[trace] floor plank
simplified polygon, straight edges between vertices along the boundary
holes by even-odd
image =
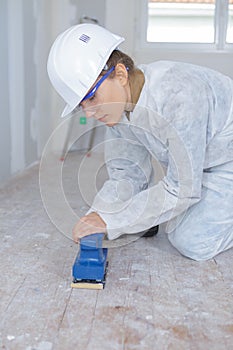
[[[0,232],[1,236],[0,255],[0,273],[1,277],[0,290],[0,349],[21,350],[87,350],[126,350],[143,349],[196,350],[200,349],[233,350],[233,275],[232,268],[233,250],[228,251],[206,262],[196,262],[181,256],[170,244],[161,225],[158,236],[151,238],[141,238],[132,243],[109,248],[108,255],[109,264],[105,289],[101,291],[89,290],[71,289],[71,270],[78,248],[67,235],[62,234],[50,221],[42,204],[38,183],[38,166],[34,166],[3,187],[0,192]],[[73,152],[64,166],[64,189],[68,200],[74,211],[79,215],[84,215],[87,204],[77,189],[77,168],[83,157]],[[95,169],[94,162],[102,163],[102,155],[86,159],[85,169]],[[106,176],[103,166],[98,174],[98,187]]]

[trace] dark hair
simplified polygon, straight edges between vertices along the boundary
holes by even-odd
[[[129,75],[131,75],[135,70],[135,65],[133,60],[131,57],[124,53],[119,50],[114,50],[110,56],[108,60],[104,69],[104,71],[108,70],[112,67],[118,65],[116,64],[120,63],[124,64],[128,71]],[[114,72],[111,74],[114,75]]]

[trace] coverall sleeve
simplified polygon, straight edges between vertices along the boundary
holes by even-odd
[[[151,161],[151,156],[145,148],[131,132],[122,135],[121,130],[129,127],[123,123],[121,126],[116,128],[112,127],[107,129],[105,144],[105,161],[109,177],[95,197],[91,208],[89,212],[96,211],[103,217],[108,214],[113,215],[121,211],[136,194],[147,189],[153,182],[153,169]]]
[[[151,187],[146,185],[146,181],[141,174],[138,178],[136,167],[139,163],[141,169],[146,169],[145,165],[148,160],[145,156],[145,152],[140,153],[136,144],[131,144],[132,148],[122,149],[116,148],[120,155],[119,167],[110,167],[110,180],[103,186],[102,193],[112,193],[108,198],[109,202],[107,206],[100,205],[97,211],[107,225],[108,239],[114,239],[125,233],[134,233],[141,232],[153,226],[170,220],[185,212],[189,207],[200,200],[201,194],[203,167],[205,156],[208,113],[208,99],[206,95],[205,87],[201,83],[194,80],[188,84],[183,89],[179,86],[172,89],[169,93],[169,100],[164,102],[162,110],[163,114],[168,122],[166,127],[161,130],[161,137],[166,144],[168,151],[168,161],[167,172],[163,179]],[[126,177],[133,185],[133,189],[129,195],[127,182],[123,192],[128,194],[120,201],[119,192],[116,188],[122,179],[123,183]],[[128,161],[135,152],[138,164],[134,164],[135,159],[128,163]],[[120,159],[125,157],[128,158],[124,166]],[[116,173],[122,172],[122,176],[116,178]],[[144,172],[148,179],[149,173]],[[118,192],[118,199],[116,199]]]

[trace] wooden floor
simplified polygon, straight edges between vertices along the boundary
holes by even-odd
[[[38,182],[38,168],[36,164],[2,188],[0,196],[1,205],[0,214],[1,235],[0,256],[0,349],[25,350],[49,350],[53,349],[66,350],[115,350],[121,349],[160,350],[205,349],[218,350],[233,349],[233,249],[226,252],[207,262],[195,262],[181,256],[169,243],[162,227],[155,238],[141,238],[132,243],[109,249],[109,266],[105,290],[101,291],[70,289],[71,269],[78,247],[51,223],[42,204]],[[68,168],[76,167],[81,158],[74,152],[69,160]],[[85,205],[80,198],[72,197],[71,201],[76,208],[81,211]],[[94,153],[87,161],[91,164],[100,160]],[[71,183],[73,176],[72,170],[66,181]]]

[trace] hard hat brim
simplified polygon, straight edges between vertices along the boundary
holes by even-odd
[[[73,106],[73,107],[68,104],[67,104],[64,109],[61,115],[61,118],[63,118],[70,114],[73,110],[74,111],[75,108],[76,110],[77,105]],[[82,108],[80,107],[79,107],[80,109]]]

